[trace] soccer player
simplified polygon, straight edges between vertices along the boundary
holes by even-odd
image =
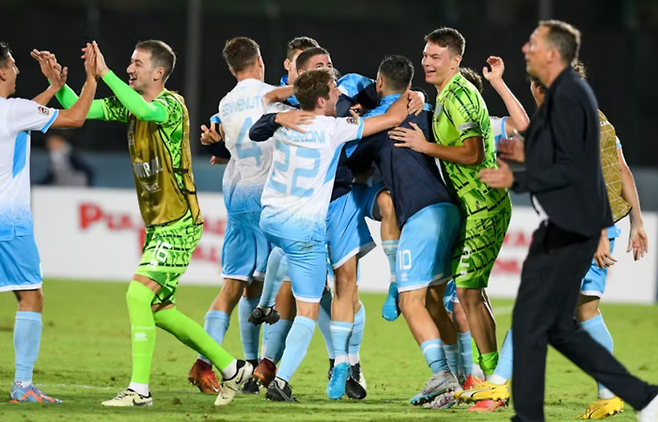
[[[14,327],[15,375],[9,399],[14,403],[36,402],[45,403],[61,403],[61,401],[45,394],[32,383],[34,366],[38,357],[41,337],[43,300],[41,263],[33,232],[33,225],[30,201],[30,171],[31,131],[47,132],[51,127],[81,127],[90,108],[97,87],[94,51],[89,50],[85,54],[86,81],[81,96],[69,110],[59,110],[46,107],[59,88],[66,83],[67,68],[59,70],[54,60],[45,55],[33,54],[40,62],[42,70],[51,81],[51,85],[32,101],[19,98],[8,98],[16,92],[16,82],[19,71],[8,44],[0,41],[0,292],[12,291],[16,297],[18,305]]]
[[[263,210],[261,216],[261,227],[273,244],[280,247],[287,257],[293,293],[296,299],[297,313],[286,342],[286,346],[277,376],[267,389],[267,397],[272,400],[283,401],[294,401],[289,381],[305,355],[314,330],[324,285],[326,270],[326,249],[327,225],[326,220],[336,168],[343,144],[394,126],[406,117],[407,102],[406,98],[399,102],[385,115],[365,120],[358,118],[336,118],[336,104],[340,94],[331,70],[321,69],[306,72],[298,77],[294,85],[294,92],[303,111],[311,111],[317,116],[312,124],[302,126],[304,133],[283,128],[276,131],[275,138],[274,164],[263,194]]]
[[[506,190],[491,189],[477,178],[480,169],[496,167],[493,135],[486,105],[478,91],[458,72],[465,47],[465,40],[459,32],[451,28],[440,28],[425,37],[426,43],[422,61],[426,80],[437,88],[438,95],[433,123],[433,130],[437,144],[428,143],[422,131],[401,128],[392,130],[391,137],[400,142],[399,146],[413,149],[441,160],[449,180],[448,184],[458,197],[463,220],[461,231],[453,255],[453,272],[459,300],[466,313],[473,337],[481,354],[479,362],[485,376],[490,376],[496,367],[498,359],[495,322],[484,291],[496,258],[502,245],[511,216],[511,201]]]
[[[321,47],[315,39],[304,36],[294,38],[288,42],[286,58],[283,64],[287,74],[282,76],[280,80],[279,86],[291,86],[298,75],[298,72],[296,66],[296,60],[300,53],[311,48]],[[299,104],[296,98],[292,97],[287,100],[293,106],[298,106]]]
[[[357,147],[353,158],[358,159],[363,152],[373,153],[385,185],[391,195],[401,234],[398,247],[399,255],[396,270],[397,287],[400,293],[400,307],[410,329],[420,348],[433,375],[421,392],[410,401],[417,406],[434,400],[433,407],[451,407],[455,402],[447,395],[435,400],[437,396],[461,388],[453,372],[457,372],[458,358],[455,330],[442,303],[447,281],[452,277],[451,264],[452,248],[459,231],[461,220],[460,214],[442,179],[440,171],[433,158],[410,149],[395,147],[395,143],[387,133],[383,132],[362,140]],[[380,103],[378,107],[365,114],[365,118],[382,114],[409,88],[414,72],[413,64],[406,58],[401,56],[388,56],[380,64],[376,85]],[[426,138],[432,139],[430,133],[432,114],[430,105],[419,116],[411,115],[405,120],[404,127],[423,132]],[[439,333],[453,348],[452,356],[446,356]]]
[[[129,83],[124,82],[108,68],[98,46],[93,44],[96,56],[96,71],[116,96],[94,101],[87,118],[109,121],[119,121],[128,123],[128,143],[141,213],[146,227],[146,235],[142,259],[130,284],[126,296],[131,320],[133,367],[131,382],[128,388],[112,399],[103,402],[103,406],[150,406],[153,402],[148,383],[155,344],[155,326],[159,327],[170,333],[191,348],[207,357],[221,372],[224,379],[215,405],[227,405],[232,401],[237,391],[251,376],[253,369],[250,363],[235,359],[213,340],[200,325],[177,310],[175,303],[178,281],[185,271],[202,233],[203,221],[197,200],[192,171],[189,141],[189,116],[183,97],[165,88],[165,83],[175,66],[176,56],[170,47],[162,41],[150,40],[137,43],[128,67]],[[67,108],[78,97],[67,85],[57,92],[57,99]]]
[[[249,315],[256,307],[263,287],[262,282],[270,250],[269,243],[260,230],[259,224],[263,186],[272,162],[272,142],[258,143],[250,141],[248,133],[252,125],[263,113],[262,96],[276,87],[264,83],[265,69],[259,46],[255,41],[245,37],[236,37],[227,42],[222,53],[230,71],[237,78],[237,86],[219,102],[219,113],[215,116],[221,125],[224,143],[229,151],[231,158],[225,171],[223,185],[224,199],[228,216],[224,245],[222,251],[222,268],[223,286],[205,316],[205,329],[218,344],[222,344],[230,323],[230,316],[237,304],[242,343],[246,360],[256,368],[258,363],[260,328],[248,322]],[[218,388],[210,360],[201,354],[189,372],[189,381],[203,392],[211,393]],[[258,393],[258,384],[251,378],[245,385],[245,392]],[[242,298],[243,290],[247,294]]]
[[[484,383],[476,376],[470,376],[464,384],[464,391],[455,395],[458,400],[473,401],[475,397],[479,398],[469,411],[491,412],[500,407],[505,406],[509,398],[509,390],[507,386],[512,370],[512,335],[509,329],[501,349],[500,357],[493,375]],[[485,66],[483,70],[483,74],[505,103],[509,116],[503,117],[490,117],[494,138],[494,143],[497,150],[500,145],[505,145],[506,140],[515,136],[513,131],[523,131],[527,128],[529,121],[526,111],[506,85],[502,78],[504,71],[504,61],[498,57],[492,56],[487,59],[487,63],[491,66],[491,71]],[[477,87],[479,92],[482,93],[482,82],[478,74],[466,72],[462,74]],[[489,392],[493,393],[488,397]]]
[[[601,159],[608,196],[615,223],[628,214],[630,218],[631,229],[628,242],[627,253],[632,251],[635,260],[641,259],[648,250],[648,238],[644,229],[638,194],[632,173],[625,160],[620,141],[613,126],[603,113],[599,110]],[[613,225],[602,232],[598,248],[588,272],[582,281],[580,298],[577,310],[577,316],[582,328],[586,331],[598,342],[612,353],[613,347],[613,339],[604,322],[599,307],[600,299],[604,292],[608,269],[617,261],[612,257],[615,241],[621,233],[617,226]],[[598,400],[588,405],[586,412],[578,416],[582,419],[602,419],[623,412],[623,401],[603,385],[598,382]],[[523,142],[517,139],[501,144],[501,158],[522,162],[525,158],[523,152]],[[537,78],[530,76],[530,89],[538,108],[543,104],[546,88]],[[586,77],[585,69],[581,62],[577,61],[572,65],[582,78]],[[504,347],[500,359],[512,359],[512,349],[507,354]],[[511,368],[503,374],[509,379],[512,375]],[[509,354],[509,358],[502,355]]]

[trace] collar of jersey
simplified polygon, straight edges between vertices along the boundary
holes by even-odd
[[[393,94],[384,97],[380,100],[379,104],[376,108],[371,110],[362,117],[369,117],[381,115],[385,113],[390,107],[402,94]]]

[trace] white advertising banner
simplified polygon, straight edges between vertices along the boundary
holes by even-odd
[[[33,188],[33,205],[35,233],[39,248],[45,277],[87,280],[106,280],[127,281],[131,279],[140,259],[144,233],[144,228],[134,191],[66,188],[42,188]],[[629,229],[628,217],[619,224],[622,234],[615,246],[614,256],[618,261],[610,270],[604,301],[646,303],[654,303],[657,297],[658,263],[656,251],[658,247],[658,214],[648,212],[644,217],[645,229],[649,237],[650,254],[636,263],[626,251]],[[528,207],[515,207],[505,242],[491,276],[488,292],[492,297],[515,298],[520,278],[520,272],[534,231],[540,222],[533,209]],[[200,193],[199,200],[205,223],[203,236],[194,254],[189,268],[180,282],[187,283],[220,285],[221,257],[226,221],[226,214],[222,194]],[[388,262],[381,247],[380,245],[362,260],[360,271],[360,288],[364,291],[387,291],[390,274]],[[380,223],[368,221],[374,239],[380,244]]]
[[[33,188],[32,200],[35,234],[40,253],[44,277],[89,280],[130,281],[140,261],[144,237],[144,226],[139,209],[135,190],[82,189],[70,188]],[[190,282],[220,285],[221,257],[226,221],[226,213],[222,194],[200,194],[199,201],[205,223],[202,238],[194,253],[191,264],[180,282]]]
[[[609,271],[605,295],[602,300],[609,302],[644,303],[655,303],[657,298],[658,266],[658,213],[645,213],[643,217],[645,230],[649,239],[649,254],[637,262],[633,260],[632,254],[626,252],[628,244],[629,219],[625,218],[617,224],[623,232],[616,242],[613,256],[618,262]],[[518,289],[522,265],[527,254],[534,230],[538,227],[540,220],[532,207],[514,207],[513,214],[505,241],[492,272],[487,291],[491,297],[506,298],[515,298]],[[360,289],[365,290],[382,291],[386,288],[390,273],[388,263],[381,247],[379,246],[362,260]],[[367,220],[374,239],[380,244],[380,224]]]

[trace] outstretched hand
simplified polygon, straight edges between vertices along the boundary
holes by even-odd
[[[43,75],[50,81],[53,88],[58,90],[66,84],[68,73],[68,67],[63,68],[57,61],[55,55],[47,51],[41,51],[33,49],[31,53],[31,57],[38,61]]]
[[[87,52],[93,52],[94,61],[90,63],[94,63],[94,72],[97,77],[103,77],[110,70],[107,66],[103,55],[96,41],[91,42],[93,43],[87,43],[86,47],[82,49],[83,54],[82,58],[86,60]]]

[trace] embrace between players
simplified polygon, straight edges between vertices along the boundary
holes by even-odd
[[[365,310],[358,296],[358,261],[375,247],[364,217],[381,221],[382,245],[391,266],[390,288],[381,316],[392,322],[402,313],[433,375],[410,403],[438,409],[451,407],[459,401],[476,403],[470,410],[487,412],[508,405],[512,367],[512,336],[509,330],[499,357],[493,315],[485,290],[511,218],[511,200],[499,177],[510,169],[495,154],[523,162],[523,143],[513,134],[528,127],[528,115],[502,80],[504,66],[501,58],[491,57],[482,73],[505,102],[510,117],[492,118],[480,93],[483,84],[477,72],[459,67],[466,47],[462,34],[451,28],[441,28],[426,36],[422,62],[425,80],[438,90],[434,106],[422,92],[410,90],[415,68],[406,56],[387,56],[379,65],[376,80],[352,73],[339,77],[327,51],[305,36],[290,41],[285,66],[288,73],[277,87],[264,83],[264,62],[257,42],[240,36],[227,42],[222,54],[238,84],[221,101],[209,128],[203,126],[202,143],[213,155],[212,163],[228,162],[222,185],[228,217],[222,256],[223,287],[206,315],[204,329],[175,308],[176,287],[200,238],[203,221],[196,196],[189,143],[189,118],[183,97],[164,88],[177,60],[171,48],[159,40],[138,43],[128,66],[129,84],[124,83],[107,66],[95,42],[84,49],[90,81],[101,78],[116,96],[88,103],[87,118],[125,122],[140,208],[147,230],[142,259],[126,293],[132,328],[133,373],[129,387],[103,406],[153,405],[148,383],[157,325],[199,353],[188,379],[205,393],[218,393],[215,405],[228,405],[238,391],[257,394],[263,386],[269,400],[294,401],[290,380],[306,354],[317,322],[323,334],[330,361],[327,394],[330,399],[365,399],[366,385],[359,356],[365,323]],[[609,189],[611,204],[618,206],[616,220],[631,212],[632,229],[629,245],[638,258],[647,249],[637,193],[613,129],[605,119],[607,158],[623,182]],[[613,242],[620,232],[614,226],[605,231],[592,269],[584,281],[579,317],[583,328],[602,344],[610,337],[598,311]],[[559,21],[542,22],[524,48],[531,76],[533,53],[559,51],[561,37],[569,37],[569,27]],[[33,52],[63,107],[74,107],[82,101],[66,84],[66,73],[49,52]],[[245,360],[234,358],[220,347],[236,304]],[[600,385],[599,398],[582,417],[617,413],[624,407],[620,399]],[[546,89],[535,76],[530,86],[539,106]],[[260,327],[264,321],[263,346],[259,351]],[[212,367],[218,367],[223,381],[218,383]],[[326,280],[334,278],[333,295]]]

